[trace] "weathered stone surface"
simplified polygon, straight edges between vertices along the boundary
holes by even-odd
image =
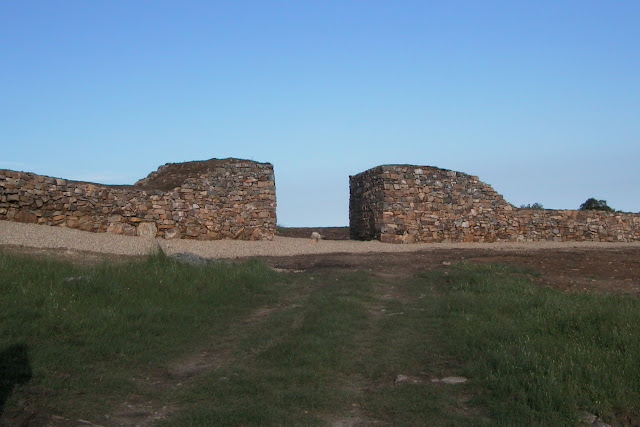
[[[274,234],[270,233],[265,233],[263,229],[259,228],[255,228],[251,234],[251,240],[266,240],[270,241],[274,239]]]
[[[128,224],[124,224],[123,227],[123,234],[129,236],[136,236],[137,234],[137,229],[135,226]]]
[[[75,217],[68,217],[66,221],[66,223],[67,227],[72,228],[78,228],[79,226],[79,218]]]
[[[450,377],[446,377],[439,380],[439,382],[446,384],[451,385],[461,384],[467,382],[467,378],[463,377],[456,376],[452,376]]]
[[[406,232],[405,232],[401,239],[401,242],[404,244],[408,244],[415,243],[415,236]]]
[[[578,420],[581,424],[585,424],[590,425],[596,427],[612,427],[603,421],[596,415],[585,411],[578,412]]]
[[[519,209],[509,204],[490,186],[480,181],[477,177],[458,172],[426,166],[396,165],[383,165],[350,177],[350,237],[355,240],[379,240],[384,243],[439,242],[549,241],[640,241],[640,215],[632,213],[541,209]]]
[[[166,230],[164,236],[165,239],[175,239],[180,238],[180,233],[179,229],[175,228],[171,228],[171,229]]]
[[[37,223],[38,221],[38,217],[34,214],[30,212],[21,211],[17,211],[14,217],[15,222],[16,221],[28,223]]]
[[[141,237],[151,238],[155,238],[157,233],[157,228],[155,223],[147,222],[143,222],[145,223],[140,223],[137,227],[137,235]]]
[[[222,239],[228,238],[262,240],[274,239],[276,224],[276,201],[273,168],[272,164],[234,159],[212,160],[167,164],[132,186],[112,186],[73,181],[8,170],[0,170],[0,219],[77,228],[87,231],[106,232],[128,235],[160,236],[165,238]]]
[[[421,382],[422,382],[420,378],[400,374],[399,376],[398,374],[394,380],[394,385],[405,383],[417,384]]]
[[[587,424],[593,424],[599,418],[595,415],[585,411],[582,411],[578,413],[578,420]]]
[[[398,374],[394,381],[394,384],[397,384],[403,382],[407,382],[409,379],[409,377],[405,375],[400,374],[399,376]]]
[[[123,224],[119,222],[115,222],[110,224],[109,225],[106,229],[107,232],[118,234],[123,234],[124,230],[124,224]]]

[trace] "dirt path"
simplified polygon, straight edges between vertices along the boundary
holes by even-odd
[[[150,393],[157,396],[177,389],[183,386],[188,386],[189,382],[213,370],[232,365],[236,360],[234,353],[236,336],[242,336],[273,313],[286,309],[288,305],[282,302],[277,305],[262,307],[249,314],[241,323],[237,324],[228,332],[225,338],[216,341],[194,353],[188,354],[173,362],[165,369],[160,369],[150,372],[143,378],[138,378],[136,382],[141,392],[128,396],[125,401],[110,414],[106,415],[106,419],[102,425],[115,427],[134,426],[148,426],[159,420],[165,419],[179,409],[174,403],[157,398],[150,399],[142,397]]]
[[[20,417],[0,420],[5,422],[7,426],[21,426],[76,427],[80,426],[99,427],[116,427],[149,426],[156,422],[167,418],[181,408],[165,396],[181,387],[188,387],[191,382],[212,371],[230,366],[241,360],[236,352],[237,337],[246,335],[254,328],[273,314],[302,304],[308,295],[305,294],[283,300],[274,305],[261,307],[248,314],[245,318],[233,323],[231,327],[223,337],[217,337],[194,352],[186,354],[163,367],[141,373],[134,380],[137,386],[137,391],[129,395],[107,415],[96,414],[91,420],[79,419],[71,419],[45,412],[35,414],[21,422]]]
[[[548,248],[543,250],[516,248],[512,250],[474,249],[432,249],[406,253],[385,253],[304,255],[285,257],[262,257],[266,262],[277,268],[311,271],[332,268],[369,271],[378,276],[388,278],[409,276],[420,270],[428,270],[456,262],[487,262],[512,264],[532,268],[540,273],[538,281],[544,284],[571,291],[592,291],[625,293],[640,296],[640,247],[619,246],[608,247]]]
[[[422,251],[458,249],[474,249],[501,252],[565,249],[605,249],[640,248],[640,242],[630,243],[576,242],[559,242],[487,243],[421,243],[405,245],[385,244],[375,241],[327,240],[316,242],[309,238],[287,237],[276,236],[273,241],[242,241],[230,240],[204,241],[180,239],[176,240],[154,239],[105,233],[92,233],[74,229],[4,221],[0,221],[0,246],[22,247],[62,251],[67,250],[108,254],[112,256],[144,256],[159,247],[167,254],[186,252],[209,258],[232,258],[258,256],[262,257],[312,255],[346,253],[350,254],[367,253],[410,253]]]

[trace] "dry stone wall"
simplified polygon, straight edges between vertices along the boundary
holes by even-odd
[[[375,229],[380,226],[382,222],[385,201],[383,175],[379,173],[378,167],[364,172],[358,175],[357,186],[351,177],[350,194],[350,237],[354,240],[369,240],[379,238],[379,230]]]
[[[132,186],[116,186],[74,181],[9,170],[0,170],[0,219],[73,228],[89,231],[153,237],[199,239],[203,240],[232,239],[256,240],[273,239],[276,227],[276,202],[274,173],[272,164],[235,159],[212,160],[166,164]]]
[[[350,231],[352,239],[365,240],[377,239],[387,243],[430,242],[476,242],[552,240],[557,241],[640,241],[640,215],[629,213],[569,210],[529,209],[517,208],[507,202],[491,186],[480,181],[478,177],[459,172],[427,166],[399,165],[382,165],[350,177]]]

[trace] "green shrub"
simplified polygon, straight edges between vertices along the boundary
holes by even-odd
[[[580,205],[580,210],[595,210],[611,212],[613,209],[607,205],[606,200],[598,200],[594,198],[588,198],[584,203]]]
[[[529,204],[523,204],[519,207],[522,209],[542,209],[544,208],[542,204],[535,202],[537,203]]]

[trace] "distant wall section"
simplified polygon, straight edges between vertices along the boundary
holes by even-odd
[[[166,164],[132,186],[114,186],[74,181],[9,170],[0,170],[0,219],[73,228],[89,231],[153,237],[198,239],[205,240],[229,239],[260,240],[273,238],[276,226],[276,204],[274,170],[271,164],[235,159],[212,160]]]
[[[517,208],[506,202],[491,186],[480,181],[478,177],[459,172],[427,166],[399,165],[382,165],[350,177],[350,231],[352,240],[377,240],[390,243],[400,243],[404,241],[445,242],[537,241],[541,240],[564,241],[640,241],[640,215],[629,213],[569,210],[529,209]]]

